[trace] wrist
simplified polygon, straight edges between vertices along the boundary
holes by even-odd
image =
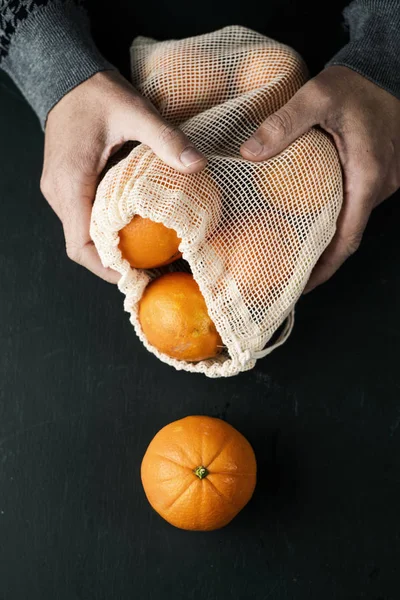
[[[349,28],[350,36],[349,43],[342,48],[329,62],[327,66],[340,66],[347,67],[400,99],[400,40],[399,33],[400,23],[399,0],[388,0],[384,4],[377,0],[370,0],[366,2],[352,2],[344,12],[345,19]],[[382,9],[382,4],[386,5]]]
[[[101,56],[90,36],[88,19],[83,9],[68,1],[55,0],[31,13],[18,27],[10,42],[8,53],[2,63],[2,67],[9,74],[20,89],[38,116],[43,129],[50,110],[69,92],[101,71],[114,69],[113,65]]]

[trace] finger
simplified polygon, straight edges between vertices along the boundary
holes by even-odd
[[[103,266],[99,257],[97,250],[94,245],[93,241],[89,241],[80,249],[77,255],[78,259],[74,261],[83,266],[95,275],[112,284],[117,284],[120,278],[120,274],[112,269]]]
[[[207,157],[198,150],[180,128],[172,125],[162,118],[155,108],[148,101],[138,96],[135,100],[135,108],[124,115],[124,121],[123,134],[125,138],[139,141],[149,146],[160,159],[173,168],[184,173],[193,173],[201,171],[207,164]]]
[[[63,202],[64,209],[61,216],[65,237],[67,254],[70,259],[86,268],[93,273],[109,283],[117,283],[121,276],[115,271],[102,265],[100,258],[89,233],[93,199],[95,194],[96,184],[96,178],[94,177],[85,184],[76,185],[68,185],[69,197],[65,198]]]
[[[376,182],[374,176],[367,177],[364,169],[349,166],[349,173],[352,173],[351,178],[346,190],[344,204],[338,219],[336,232],[330,244],[318,261],[305,288],[304,294],[309,292],[329,279],[349,257],[353,255],[358,248],[375,202],[376,191]]]
[[[278,154],[299,137],[321,121],[323,114],[323,107],[324,103],[316,90],[315,83],[311,80],[299,90],[287,104],[266,119],[257,130],[241,147],[240,152],[245,159],[256,161],[264,161]]]
[[[368,221],[368,217],[359,220],[356,226],[350,226],[345,223],[342,225],[343,229],[343,233],[337,232],[332,241],[320,258],[312,273],[310,278],[304,290],[304,294],[308,293],[331,278],[334,274],[346,260],[356,252],[361,242],[363,233]]]

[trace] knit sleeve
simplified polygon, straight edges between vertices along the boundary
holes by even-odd
[[[0,0],[0,67],[10,75],[38,116],[43,128],[49,111],[65,94],[97,72],[114,68],[98,51],[90,35],[90,24],[82,3],[69,0]]]
[[[344,11],[345,22],[349,30],[350,41],[328,62],[327,66],[340,65],[351,68],[383,88],[400,98],[400,0],[354,0]]]

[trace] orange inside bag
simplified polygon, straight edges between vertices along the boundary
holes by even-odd
[[[147,348],[162,360],[178,369],[203,373],[211,377],[230,376],[254,367],[257,360],[285,341],[292,328],[294,307],[316,262],[334,235],[343,197],[342,173],[337,152],[329,136],[313,128],[278,155],[265,162],[251,163],[240,156],[240,146],[268,116],[284,105],[306,81],[306,68],[299,55],[290,48],[246,28],[233,26],[201,36],[165,42],[136,38],[131,49],[132,81],[136,88],[151,101],[170,122],[179,125],[196,147],[208,157],[208,165],[201,174],[184,175],[167,166],[141,143],[127,157],[109,170],[99,186],[92,214],[92,237],[104,263],[121,273],[120,288],[125,295],[125,306],[138,335]],[[163,337],[162,328],[168,321],[166,311],[160,311],[158,325],[151,332],[140,315],[147,295],[160,284],[150,282],[164,273],[180,269],[180,252],[187,262],[204,305],[203,318],[213,330],[212,343],[183,354],[174,340]],[[190,305],[183,300],[180,315],[192,333],[196,331],[196,319],[189,321]],[[289,324],[277,341],[270,345],[270,340],[285,321]],[[143,252],[140,262],[129,256],[129,245]],[[172,298],[176,290],[164,288],[163,303]],[[132,266],[144,269],[163,267],[160,272],[146,273]],[[141,221],[143,237],[140,242],[139,228],[135,230]],[[150,220],[144,228],[144,219]],[[128,270],[125,257],[131,266]]]

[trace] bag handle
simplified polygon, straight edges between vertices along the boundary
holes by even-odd
[[[263,358],[268,355],[274,350],[285,343],[288,338],[292,332],[294,325],[294,316],[295,312],[293,308],[287,317],[284,328],[278,338],[276,342],[270,346],[262,350],[254,352],[252,355],[252,358],[257,359]]]

